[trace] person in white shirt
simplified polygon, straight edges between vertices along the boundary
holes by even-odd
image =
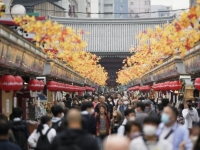
[[[29,135],[28,142],[31,148],[36,148],[37,146],[37,141],[38,141],[41,134],[40,134],[41,132],[44,136],[48,130],[48,132],[47,137],[49,142],[51,143],[56,135],[56,130],[52,128],[50,128],[52,124],[51,117],[47,116],[43,116],[42,118],[41,116],[41,121],[37,128],[37,130],[36,128],[30,136]]]
[[[125,132],[125,125],[126,125],[128,121],[134,121],[135,119],[135,111],[132,109],[129,109],[125,110],[125,118],[121,126],[118,128],[117,133],[119,135],[124,136]]]
[[[185,121],[184,126],[189,129],[191,129],[194,123],[196,123],[200,120],[199,119],[198,113],[196,109],[192,107],[192,102],[191,100],[187,100],[186,103],[185,109],[183,109],[182,114]]]
[[[160,140],[158,136],[156,136],[156,132],[160,122],[158,118],[150,116],[144,119],[143,126],[143,130],[144,136],[140,136],[132,140],[130,144],[129,150],[172,150],[172,144],[167,141],[168,140],[161,139]]]

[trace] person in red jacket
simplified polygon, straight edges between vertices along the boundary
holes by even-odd
[[[101,144],[105,137],[107,137],[110,133],[111,135],[110,120],[110,119],[106,112],[106,106],[104,105],[100,105],[99,108],[100,112],[96,117],[96,128],[97,126],[96,130],[97,128],[96,132],[97,132],[96,136],[98,137],[99,141],[99,147],[101,147]]]

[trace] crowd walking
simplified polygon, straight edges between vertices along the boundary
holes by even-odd
[[[35,130],[30,133],[29,128],[26,122],[22,117],[22,109],[18,107],[14,108],[9,120],[4,114],[0,114],[0,150],[28,150],[32,149],[37,150],[200,150],[200,123],[198,111],[190,99],[185,101],[183,110],[178,106],[175,107],[168,99],[160,97],[157,99],[152,99],[140,96],[134,97],[129,93],[106,93],[108,94],[96,95],[86,95],[82,97],[77,96],[73,98],[67,95],[65,100],[57,102],[51,109],[51,115],[41,117],[38,125]],[[183,117],[182,121],[179,120]]]

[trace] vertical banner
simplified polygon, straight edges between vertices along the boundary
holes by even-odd
[[[38,97],[38,99],[37,104],[39,108],[40,106],[40,97]]]
[[[6,102],[6,113],[9,113],[10,112],[10,108],[9,99],[7,99]]]
[[[52,92],[52,96],[53,102],[55,101],[54,96],[54,92]]]
[[[14,97],[14,102],[13,107],[16,108],[17,106],[17,97]]]

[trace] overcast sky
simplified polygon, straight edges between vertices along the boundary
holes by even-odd
[[[172,9],[180,9],[185,8],[183,9],[188,8],[189,8],[189,0],[151,0],[151,5],[161,5],[172,6]]]

